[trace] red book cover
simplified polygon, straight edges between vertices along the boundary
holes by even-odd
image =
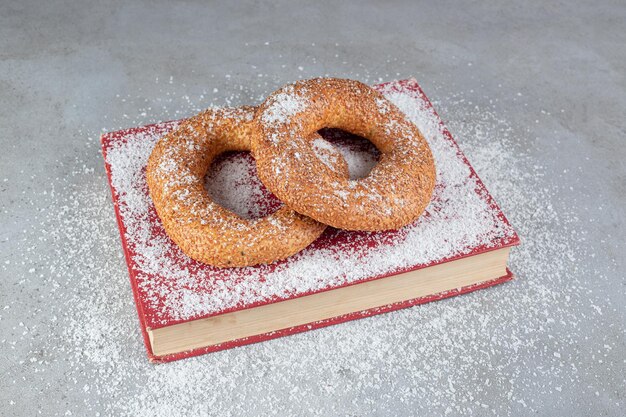
[[[104,134],[101,139],[105,164],[139,318],[149,359],[154,362],[164,362],[252,343],[428,302],[490,286],[512,279],[512,273],[477,285],[284,329],[277,331],[165,356],[154,356],[147,331],[185,322],[291,299],[390,276],[518,244],[519,238],[442,122],[416,81],[409,79],[375,86],[418,126],[428,141],[436,161],[437,183],[430,205],[417,221],[399,230],[380,232],[355,232],[328,228],[321,237],[303,251],[283,261],[253,267],[220,269],[194,261],[185,255],[166,235],[150,199],[145,178],[145,165],[156,141],[180,123],[173,121]],[[210,175],[215,175],[210,183],[220,183],[220,170],[226,172],[226,185],[208,190],[216,200],[244,217],[261,216],[281,205],[260,183],[255,174],[254,160],[247,153],[226,154],[216,161]],[[352,176],[366,171],[377,161],[367,149],[369,144],[348,139],[332,132],[326,132],[325,137],[339,148],[348,160]]]

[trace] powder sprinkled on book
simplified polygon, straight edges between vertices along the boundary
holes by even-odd
[[[220,269],[197,263],[184,255],[166,236],[156,216],[147,192],[143,169],[153,147],[160,136],[177,126],[176,122],[112,133],[103,137],[103,146],[127,247],[127,254],[137,291],[137,299],[147,327],[155,329],[183,322],[312,294],[438,263],[470,255],[478,250],[487,250],[517,244],[517,236],[500,211],[413,79],[377,87],[418,126],[428,141],[436,161],[437,171],[437,185],[431,202],[425,213],[414,223],[398,231],[377,233],[343,231],[330,229],[316,242],[300,253],[286,260],[269,265],[231,269]],[[217,193],[228,192],[218,187]],[[242,174],[235,169],[233,176]]]

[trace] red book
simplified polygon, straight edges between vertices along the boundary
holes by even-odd
[[[440,119],[415,80],[411,79],[374,86],[404,112],[419,127],[431,146],[437,168],[437,184],[430,205],[417,221],[399,230],[380,232],[353,232],[328,228],[320,238],[303,251],[283,261],[253,267],[220,269],[191,260],[167,237],[150,199],[145,178],[145,165],[156,140],[180,124],[175,121],[107,133],[101,139],[105,163],[142,332],[150,361],[164,362],[261,341],[390,311],[469,292],[511,280],[513,275],[506,266],[510,248],[519,244],[519,238]],[[221,184],[208,190],[217,201],[243,216],[260,216],[281,204],[257,180],[253,159],[245,152],[219,157],[211,172],[211,184]],[[339,148],[348,160],[352,175],[363,175],[375,161],[373,154],[366,152],[370,142],[356,140],[335,132],[325,132],[325,137]]]

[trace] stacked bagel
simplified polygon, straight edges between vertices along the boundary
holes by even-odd
[[[149,159],[146,174],[150,195],[167,234],[188,256],[198,261],[220,267],[238,267],[269,263],[286,258],[300,251],[319,237],[327,226],[350,230],[380,231],[399,228],[416,220],[423,212],[430,200],[436,180],[434,161],[429,146],[419,130],[400,110],[377,91],[359,81],[331,78],[316,78],[287,85],[273,93],[258,107],[209,109],[183,122],[178,128],[158,141]],[[285,204],[278,210],[263,218],[245,219],[214,202],[205,189],[205,176],[215,158],[226,151],[250,151],[255,159],[259,178],[266,187]],[[381,153],[380,160],[365,179],[350,179],[346,161],[333,146],[317,146],[320,142],[319,129],[336,128],[364,137],[373,143]]]

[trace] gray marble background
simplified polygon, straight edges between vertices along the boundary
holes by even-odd
[[[324,75],[345,76],[370,82],[415,76],[452,124],[473,122],[455,119],[455,109],[476,105],[487,109],[494,100],[499,103],[493,112],[523,133],[513,138],[542,167],[555,204],[570,211],[586,238],[581,244],[593,249],[595,256],[584,259],[585,266],[568,270],[603,310],[602,320],[580,318],[574,349],[581,349],[576,363],[590,376],[559,391],[545,390],[537,383],[515,396],[536,401],[526,409],[505,396],[485,400],[491,408],[464,406],[460,413],[528,415],[624,415],[625,328],[626,174],[626,3],[622,1],[512,2],[479,1],[463,2],[352,2],[334,1],[236,2],[16,1],[1,0],[0,11],[0,376],[0,415],[100,415],[124,413],[94,391],[80,390],[90,379],[59,354],[31,367],[32,351],[46,351],[46,340],[63,339],[62,326],[48,325],[49,312],[62,309],[63,296],[42,296],[45,279],[28,273],[34,260],[75,261],[71,253],[64,254],[63,241],[50,246],[40,239],[49,231],[37,229],[35,221],[51,202],[47,191],[54,182],[58,200],[67,186],[107,190],[96,138],[101,131],[190,115],[201,106],[258,100],[281,84],[302,77]],[[349,404],[367,402],[366,391],[347,389],[342,402],[329,409],[323,395],[311,403],[330,414],[367,415],[373,409]],[[99,256],[117,256],[106,264],[125,275],[108,195],[100,208],[108,223],[111,247]],[[370,414],[407,415],[425,406],[398,402]],[[266,414],[272,409],[259,399],[259,409],[232,406],[231,414]],[[71,173],[82,165],[94,171],[90,181],[80,184]],[[374,393],[380,399],[401,388],[383,381]],[[135,333],[128,342],[129,355],[144,359]],[[273,394],[271,405],[292,402],[288,390]],[[55,294],[72,293],[75,283],[62,280]],[[597,353],[606,344],[612,352],[603,360]],[[281,414],[307,413],[297,408],[282,408]],[[243,374],[234,384],[253,384]],[[246,86],[240,95],[233,97],[233,87]],[[124,398],[133,399],[134,389],[125,389]],[[592,282],[588,271],[596,271],[600,279]],[[472,393],[471,381],[465,381],[464,392]],[[188,414],[200,413],[200,408],[188,406]],[[533,365],[532,351],[522,360]],[[567,309],[565,298],[554,302]],[[203,412],[228,409],[223,405]],[[126,315],[134,319],[131,304]],[[468,101],[455,100],[457,92]],[[577,236],[563,234],[564,241]],[[437,406],[431,414],[446,410]]]

